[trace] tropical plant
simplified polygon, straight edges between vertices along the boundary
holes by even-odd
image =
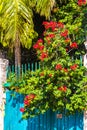
[[[2,32],[1,39],[2,39],[1,41],[3,45],[3,46],[7,46],[7,44],[10,48],[14,47],[15,49],[15,65],[17,66],[19,65],[20,67],[21,59],[21,54],[20,50],[21,44],[26,47],[29,48],[31,46],[32,42],[32,40],[35,36],[36,35],[33,28],[33,23],[32,19],[33,15],[32,10],[28,7],[26,5],[22,0],[17,1],[13,0],[15,1],[9,0],[3,0],[2,3],[3,3],[2,10],[3,13],[1,19],[2,17],[2,25],[3,29],[1,30]]]
[[[37,35],[35,31],[34,32],[33,17],[33,8],[35,8],[35,12],[36,11],[42,15],[45,15],[47,19],[49,16],[50,18],[50,13],[52,8],[54,5],[54,0],[50,1],[51,0],[39,1],[37,2],[36,0],[32,1],[28,0],[3,0],[1,1],[0,2],[0,14],[1,21],[0,19],[0,24],[1,30],[0,28],[1,34],[1,42],[3,45],[4,46],[9,46],[10,48],[14,48],[15,52],[15,66],[20,66],[21,62],[21,45],[27,48],[30,48],[32,43],[32,39],[34,39]],[[48,13],[45,13],[46,11],[47,10]],[[42,3],[42,4],[39,3],[43,2]],[[48,8],[45,7],[49,6],[48,7]],[[46,10],[44,11],[45,8]]]
[[[81,112],[85,110],[87,110],[87,82],[87,77],[85,77],[85,73],[86,69],[85,67],[80,64],[82,64],[80,60],[80,55],[77,55],[78,49],[80,44],[83,44],[81,43],[77,43],[74,39],[70,38],[69,32],[63,23],[59,22],[49,21],[51,22],[42,22],[45,27],[44,35],[44,39],[39,39],[33,46],[37,51],[38,58],[41,60],[40,65],[40,69],[39,69],[34,72],[30,72],[30,71],[26,73],[23,79],[18,82],[18,80],[14,81],[16,82],[12,84],[11,85],[10,89],[13,90],[13,89],[19,93],[23,94],[25,95],[24,102],[24,108],[20,108],[20,111],[23,112],[23,118],[26,118],[34,116],[45,112],[49,109],[53,111],[57,111],[57,109],[60,113],[66,110],[66,114],[71,114],[76,112],[77,111]],[[72,54],[71,52],[73,52],[73,56]]]

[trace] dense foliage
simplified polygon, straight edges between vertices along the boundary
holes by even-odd
[[[75,39],[79,39],[78,43],[79,42],[82,42],[82,44],[85,38],[87,33],[86,30],[87,30],[86,28],[87,24],[86,20],[87,22],[87,4],[86,0],[65,0],[67,1],[61,4],[60,5],[58,1],[56,5],[56,6],[53,11],[53,15],[51,15],[51,19],[57,21],[59,20],[64,23],[69,31],[69,32],[73,34],[73,38]]]
[[[20,111],[23,112],[23,117],[26,118],[34,116],[45,112],[49,109],[56,111],[62,112],[66,110],[66,114],[69,113],[69,114],[74,113],[77,111],[82,112],[83,110],[87,110],[87,91],[86,93],[87,87],[87,79],[85,76],[85,67],[81,65],[80,54],[81,53],[77,53],[79,49],[78,49],[80,44],[82,44],[83,43],[79,43],[75,40],[70,37],[69,32],[65,26],[62,22],[56,22],[52,21],[48,22],[46,21],[42,23],[45,27],[45,30],[43,34],[44,39],[40,39],[33,45],[34,49],[36,49],[38,58],[40,59],[40,69],[39,69],[34,72],[27,72],[24,77],[24,78],[19,81],[19,83],[17,79],[16,82],[13,78],[13,82],[11,85],[11,89],[13,89],[18,92],[25,95],[24,102],[24,108],[20,108]],[[73,56],[72,53],[71,53],[73,50]],[[11,77],[11,81],[12,83],[12,79]]]

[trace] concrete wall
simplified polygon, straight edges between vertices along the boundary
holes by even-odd
[[[6,97],[4,91],[3,87],[3,83],[6,81],[7,75],[6,76],[7,72],[8,64],[8,60],[0,58],[0,130],[4,130],[4,125],[3,127],[4,121],[4,111],[5,97]]]

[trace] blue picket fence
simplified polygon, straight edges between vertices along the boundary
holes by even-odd
[[[50,110],[45,113],[35,117],[27,119],[27,120],[22,119],[22,113],[20,112],[20,108],[23,107],[24,103],[23,105],[23,99],[24,99],[23,95],[20,94],[12,91],[6,90],[6,103],[5,108],[4,125],[4,130],[83,130],[84,123],[83,122],[83,114],[76,113],[73,115],[65,116],[63,112],[61,118],[58,114],[58,112],[53,112]],[[30,64],[24,65],[24,68],[22,65],[22,72],[26,72],[24,71],[29,70],[33,71],[39,68],[40,67],[38,63],[34,63],[36,64]],[[12,70],[15,70],[14,66],[13,66],[8,69],[12,72],[15,72]]]

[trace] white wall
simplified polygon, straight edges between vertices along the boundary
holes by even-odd
[[[8,60],[4,59],[1,59],[0,57],[0,130],[4,130],[4,124],[3,126],[4,122],[4,109],[5,99],[5,95],[3,87],[3,84],[6,80],[7,75],[6,74],[7,69],[8,65]]]
[[[87,130],[87,111],[85,111],[84,114],[84,130]],[[87,69],[87,54],[85,54],[84,57],[84,65]],[[87,71],[86,74],[87,76]]]

